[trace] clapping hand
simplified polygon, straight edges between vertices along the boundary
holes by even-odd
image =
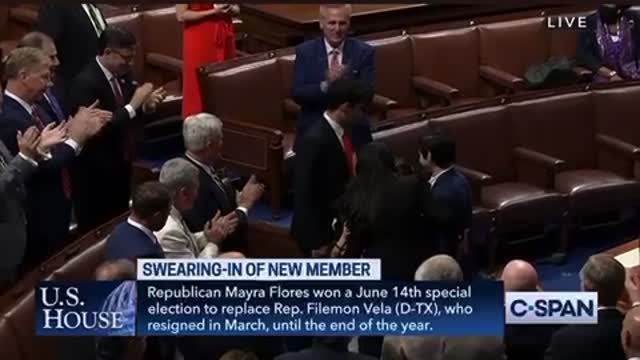
[[[40,135],[40,142],[38,147],[38,151],[42,154],[46,154],[50,152],[51,147],[61,143],[65,141],[68,137],[68,131],[66,122],[60,122],[59,124],[53,123],[49,123],[42,131]]]
[[[248,210],[252,208],[256,201],[260,199],[264,193],[264,185],[258,182],[257,178],[253,174],[245,185],[242,190],[237,196],[237,201],[238,205],[243,207]]]
[[[23,133],[19,130],[16,137],[19,150],[23,155],[34,160],[39,159],[38,147],[40,143],[40,136],[39,132],[35,126],[32,126]]]
[[[164,87],[160,87],[153,90],[143,105],[143,111],[148,112],[152,112],[156,110],[158,104],[162,102],[166,97],[167,93]]]
[[[228,235],[234,232],[236,228],[239,221],[237,214],[233,212],[225,216],[221,216],[219,211],[217,211],[215,216],[206,224],[204,230],[206,238],[211,242],[218,244],[224,240]]]

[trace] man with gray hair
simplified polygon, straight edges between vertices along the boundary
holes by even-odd
[[[623,293],[625,286],[625,268],[614,257],[604,254],[599,254],[590,257],[580,271],[581,287],[583,291],[592,291],[597,292],[599,305],[598,312],[598,323],[594,325],[571,325],[558,330],[553,336],[547,354],[547,359],[558,360],[618,359],[623,360],[625,356],[620,339],[620,335],[622,328],[623,316],[617,308],[617,303]]]
[[[464,281],[463,273],[461,267],[455,259],[448,255],[435,255],[423,262],[418,268],[415,274],[415,281],[436,281],[459,282]]]
[[[219,253],[218,245],[231,233],[235,230],[238,222],[237,216],[233,213],[222,217],[219,210],[205,226],[203,231],[193,233],[184,221],[182,213],[191,209],[198,195],[200,186],[198,170],[195,165],[182,158],[175,158],[165,163],[161,169],[159,181],[169,189],[172,200],[172,205],[169,216],[163,228],[155,233],[167,258],[215,258]]]
[[[244,246],[244,235],[248,218],[248,212],[262,195],[265,187],[257,181],[252,175],[239,193],[229,185],[225,183],[214,167],[221,154],[223,143],[222,122],[216,116],[206,113],[200,113],[186,118],[183,125],[183,137],[186,150],[185,159],[196,168],[200,186],[198,193],[191,208],[182,212],[185,221],[191,232],[197,232],[202,230],[210,219],[218,213],[222,216],[231,218],[237,217],[238,226],[234,230],[230,229],[222,246],[224,251],[241,250]]]

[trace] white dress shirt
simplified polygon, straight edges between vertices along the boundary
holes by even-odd
[[[98,37],[100,37],[102,31],[106,28],[106,24],[101,12],[94,4],[83,3],[81,4],[83,9],[87,15]],[[93,20],[95,16],[95,21]],[[92,15],[93,12],[93,17]]]
[[[344,149],[343,137],[344,133],[344,129],[340,124],[335,121],[329,116],[328,112],[325,111],[323,115],[325,119],[329,124],[334,131],[340,143],[343,147]]]
[[[119,82],[117,78],[116,79],[117,86],[120,88],[114,90],[114,86],[112,81],[115,77],[112,72],[105,67],[101,63],[98,56],[96,57],[96,61],[103,72],[111,88],[114,95],[114,97],[117,90],[121,94],[123,94],[122,89]],[[124,107],[127,111],[131,120],[136,116],[136,111],[131,104],[126,104]]]
[[[33,112],[34,110],[33,106],[22,99],[8,90],[4,90],[4,95],[14,100],[20,104],[30,116],[33,116]],[[82,149],[80,145],[74,140],[69,138],[63,143],[69,146],[73,149],[76,155],[80,153]],[[32,159],[21,153],[19,155],[31,163],[37,165],[37,163]],[[45,154],[41,154],[47,159],[49,159],[53,156],[49,153]]]
[[[341,65],[343,62],[343,58],[344,40],[338,47],[334,47],[330,45],[326,38],[324,40],[326,51],[327,49],[327,58],[328,64],[330,67],[333,51],[337,51],[338,53],[338,61]]]
[[[434,175],[430,178],[429,182],[431,185],[432,188],[435,184],[437,180],[441,175],[450,170],[454,167],[452,166],[449,167]]]
[[[142,224],[137,222],[130,217],[127,220],[128,224],[139,229],[140,230],[151,239],[153,243],[157,245],[158,244],[158,240],[152,231]]]

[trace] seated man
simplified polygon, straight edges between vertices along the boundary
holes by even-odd
[[[594,325],[569,325],[555,332],[552,338],[545,359],[558,360],[569,360],[578,359],[585,360],[592,359],[625,360],[625,356],[622,346],[620,333],[622,329],[623,316],[616,306],[624,290],[625,284],[625,268],[613,257],[603,254],[590,256],[580,273],[581,287],[584,291],[594,291],[598,293],[598,323]]]
[[[116,226],[107,240],[106,247],[106,260],[127,259],[135,260],[139,258],[165,258],[164,252],[153,232],[162,228],[166,222],[171,208],[171,196],[166,186],[154,181],[145,183],[139,186],[135,191],[132,204],[132,213],[126,221]]]
[[[219,158],[223,143],[222,122],[215,116],[206,113],[202,113],[186,118],[183,127],[183,137],[186,150],[185,158],[198,169],[199,189],[192,205],[180,211],[190,231],[195,233],[202,231],[207,223],[218,213],[222,216],[233,214],[238,218],[238,226],[225,237],[225,241],[220,245],[223,251],[242,250],[245,244],[245,239],[248,216],[248,212],[261,197],[265,188],[252,176],[241,191],[234,195],[235,191],[225,184],[214,168],[215,164]]]
[[[192,209],[199,192],[199,172],[195,165],[182,158],[177,158],[167,161],[162,168],[160,174],[160,182],[167,187],[171,195],[172,203],[170,214],[165,224],[156,234],[167,258],[212,258],[218,256],[219,252],[218,245],[233,233],[238,223],[238,217],[236,213],[232,212],[225,216],[221,216],[219,211],[204,227],[203,231],[192,233],[185,222],[182,215],[184,212]]]
[[[553,333],[558,327],[547,325],[505,325],[504,340],[508,358],[527,360],[539,360],[543,359]],[[501,278],[504,284],[504,289],[511,292],[520,291],[529,292],[541,290],[537,272],[533,266],[527,262],[522,260],[512,260],[504,267]]]
[[[292,90],[292,98],[301,107],[296,126],[296,133],[293,151],[297,153],[303,137],[315,122],[322,121],[322,115],[327,109],[328,101],[327,92],[329,85],[338,79],[347,78],[361,81],[373,89],[374,71],[374,48],[358,39],[348,37],[352,9],[350,4],[320,5],[320,26],[323,33],[322,37],[302,43],[296,49]],[[353,145],[356,150],[367,143],[372,141],[371,130],[367,119],[361,118],[355,123],[353,131]]]

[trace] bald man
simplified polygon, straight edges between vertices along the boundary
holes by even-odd
[[[623,329],[621,335],[622,341],[622,345],[628,360],[640,360],[640,307],[637,306],[628,311],[623,322]]]
[[[537,272],[531,264],[523,260],[513,260],[508,263],[503,270],[501,279],[504,283],[504,287],[505,291],[537,291],[539,288],[539,281]]]
[[[546,350],[550,342],[551,337],[556,329],[554,326],[532,325],[506,325],[504,335],[505,351],[509,359],[528,360],[539,360],[543,359]],[[517,259],[509,262],[502,271],[501,279],[504,284],[505,291],[512,292],[534,292],[540,290],[539,279],[537,272],[533,265],[526,261]]]

